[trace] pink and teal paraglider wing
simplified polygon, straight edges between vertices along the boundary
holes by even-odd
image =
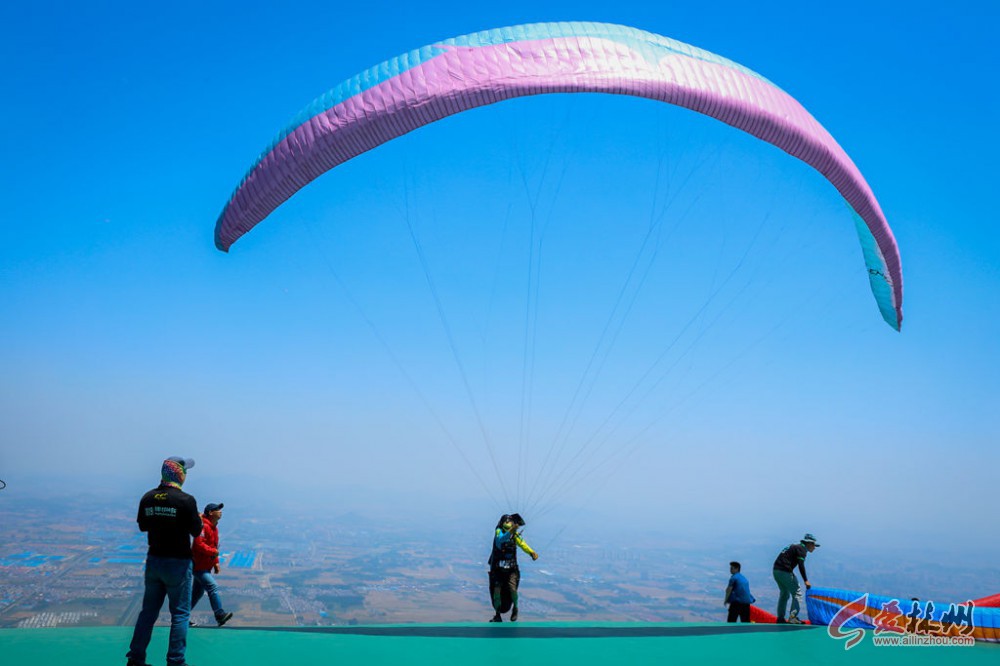
[[[722,57],[662,36],[624,26],[596,23],[545,23],[510,27],[461,36],[415,50],[375,66],[346,81],[311,103],[259,158],[237,188],[216,223],[215,244],[224,251],[297,191],[327,170],[394,138],[449,115],[512,98],[546,93],[593,92],[630,95],[662,101],[705,114],[771,143],[815,168],[836,187],[859,219],[858,232],[872,288],[883,318],[897,330],[902,322],[902,274],[897,244],[876,199],[858,169],[834,139],[795,99],[752,71]]]

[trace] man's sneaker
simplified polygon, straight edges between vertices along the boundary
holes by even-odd
[[[200,624],[193,619],[189,619],[189,627],[196,627]]]
[[[518,609],[516,606],[512,609],[510,617],[510,621],[513,622],[517,621],[518,617]]]
[[[778,617],[776,620],[776,624],[785,624],[788,622],[782,617]]]
[[[503,621],[501,615],[497,612],[489,621],[489,622],[494,623],[494,622],[498,623]]]
[[[797,617],[793,616],[788,619],[787,624],[801,625],[806,623]]]
[[[220,627],[226,624],[233,616],[233,612],[227,612],[222,615],[216,618],[218,626]]]

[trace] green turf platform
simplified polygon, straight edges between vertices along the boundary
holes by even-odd
[[[1000,645],[977,644],[973,647],[875,647],[869,637],[847,652],[842,643],[829,637],[824,628],[712,624],[574,624],[510,623],[501,625],[479,624],[445,625],[398,625],[319,628],[192,628],[189,638],[187,658],[194,666],[291,666],[295,664],[395,664],[436,666],[501,663],[505,666],[599,665],[687,664],[776,665],[785,664],[866,664],[918,666],[922,664],[1000,664]],[[0,663],[4,666],[105,666],[124,665],[131,628],[0,629]],[[154,666],[164,665],[168,628],[156,627],[147,660]]]

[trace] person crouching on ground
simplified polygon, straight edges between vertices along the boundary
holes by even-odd
[[[517,562],[517,547],[521,549],[535,560],[539,557],[518,532],[518,528],[522,527],[526,524],[518,513],[501,516],[495,529],[492,552],[489,561],[490,566],[489,581],[492,602],[495,614],[489,622],[502,622],[501,614],[510,610],[510,622],[518,621],[518,602],[519,570]]]
[[[233,613],[224,610],[218,590],[218,586],[212,574],[218,574],[220,570],[219,563],[219,542],[218,523],[222,516],[223,503],[210,503],[205,506],[202,516],[203,526],[201,535],[195,539],[192,547],[194,568],[191,607],[192,611],[203,595],[207,593],[217,624],[221,627],[232,618]]]
[[[808,554],[813,552],[819,545],[816,541],[816,537],[807,532],[798,544],[792,544],[784,548],[777,557],[773,566],[773,576],[779,588],[779,597],[777,611],[777,623],[786,623],[785,614],[786,608],[789,598],[791,598],[791,608],[787,622],[793,624],[802,624],[799,614],[803,597],[798,581],[794,574],[794,569],[798,567],[804,584],[807,590],[812,587],[808,579],[804,563]]]
[[[741,573],[741,563],[734,561],[729,563],[731,576],[726,590],[724,604],[729,606],[727,622],[732,623],[736,622],[737,618],[744,623],[750,622],[750,606],[755,602],[755,598],[751,595],[747,579]]]

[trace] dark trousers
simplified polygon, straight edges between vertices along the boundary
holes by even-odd
[[[516,567],[511,569],[500,569],[492,570],[489,575],[489,582],[492,605],[497,614],[504,613],[517,606],[519,579],[519,571]]]
[[[746,623],[750,622],[750,604],[738,602],[730,602],[729,607],[727,622],[731,623],[735,623],[738,617],[741,622]]]

